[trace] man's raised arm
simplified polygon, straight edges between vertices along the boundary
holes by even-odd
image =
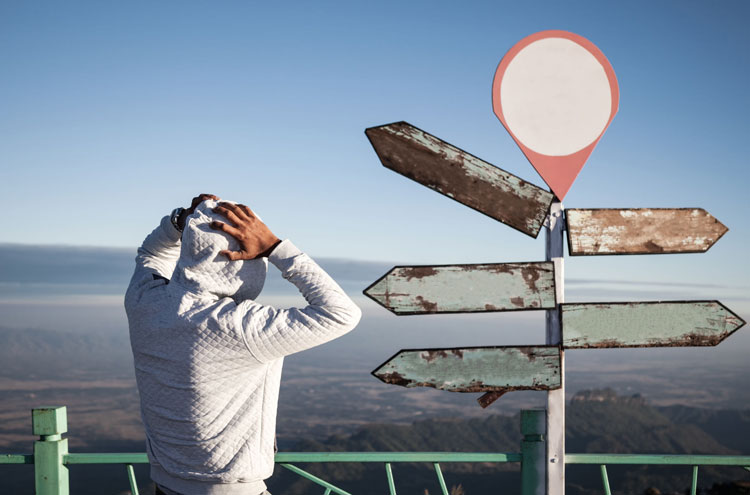
[[[334,339],[352,330],[361,319],[361,311],[336,282],[308,256],[302,252],[289,240],[280,241],[246,206],[221,203],[214,211],[228,218],[234,225],[218,222],[213,222],[212,227],[230,234],[239,241],[241,250],[222,252],[231,260],[252,259],[264,256],[281,271],[283,277],[295,285],[309,304],[303,308],[278,309],[249,300],[241,302],[237,309],[241,312],[241,332],[251,353],[258,361],[265,362],[313,347]]]

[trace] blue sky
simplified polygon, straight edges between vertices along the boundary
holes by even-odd
[[[745,2],[575,2],[273,2],[4,2],[0,7],[0,158],[6,223],[0,243],[136,247],[162,216],[200,192],[210,192],[251,205],[280,237],[288,237],[313,256],[424,263],[493,262],[542,259],[543,239],[534,240],[382,168],[363,132],[365,128],[402,119],[540,186],[544,184],[491,111],[490,88],[497,63],[511,46],[526,35],[545,29],[565,29],[589,38],[606,54],[617,73],[621,93],[620,110],[565,199],[567,207],[704,207],[732,229],[708,254],[574,259],[567,264],[568,277],[726,285],[747,301],[750,271],[746,250],[750,237],[745,204],[750,174],[747,167],[749,34],[750,5]],[[708,288],[701,298],[717,298]]]
[[[0,242],[0,327],[123,333],[127,327],[121,301],[135,249],[163,215],[204,191],[251,205],[280,237],[287,237],[324,264],[366,313],[360,328],[345,339],[320,349],[329,364],[353,355],[364,375],[401,347],[542,344],[544,313],[395,317],[361,295],[362,290],[395,263],[437,264],[536,261],[544,258],[543,234],[535,240],[383,168],[362,131],[367,127],[404,120],[537,185],[545,185],[492,112],[490,89],[496,66],[508,49],[527,35],[546,29],[568,30],[592,40],[609,59],[617,75],[621,94],[619,111],[565,199],[566,207],[704,207],[731,230],[706,254],[567,258],[566,301],[718,299],[750,321],[750,223],[747,217],[750,53],[750,2],[739,1],[336,2],[0,2],[0,185],[5,217]],[[745,327],[718,348],[568,352],[569,392],[579,385],[578,376],[615,386],[639,375],[654,380],[654,362],[668,376],[668,386],[689,375],[671,363],[699,363],[695,370],[713,369],[732,377],[747,376],[750,333]],[[264,303],[298,304],[272,268]],[[699,381],[685,388],[717,397],[712,383]],[[620,383],[601,371],[624,369]],[[52,249],[50,245],[108,247]],[[24,248],[7,243],[47,245]]]

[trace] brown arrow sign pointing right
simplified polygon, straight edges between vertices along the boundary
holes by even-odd
[[[585,255],[640,254],[659,254],[705,252],[729,229],[702,208],[635,208],[633,209],[565,209],[570,256]]]

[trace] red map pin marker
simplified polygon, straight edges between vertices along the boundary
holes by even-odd
[[[617,112],[619,101],[619,88],[613,68],[602,52],[591,41],[568,31],[549,30],[536,33],[523,39],[510,49],[500,62],[493,81],[492,96],[494,112],[521,150],[556,196],[562,201],[591,153]]]

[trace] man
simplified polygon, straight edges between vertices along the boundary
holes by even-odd
[[[136,266],[125,300],[152,479],[156,484],[156,493],[194,495],[258,495],[265,491],[264,479],[273,474],[275,423],[283,357],[321,344],[353,330],[362,315],[358,307],[318,265],[288,240],[280,241],[247,206],[220,201],[216,196],[203,194],[193,199],[190,208],[174,210],[145,240],[136,257]],[[305,308],[278,309],[255,302],[265,280],[268,260],[301,292],[308,304]]]

